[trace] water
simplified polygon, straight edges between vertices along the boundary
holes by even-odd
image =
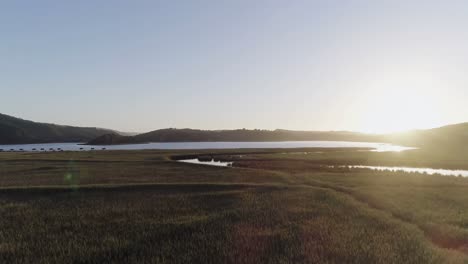
[[[375,166],[368,166],[356,165],[354,166],[348,166],[351,168],[367,169],[381,171],[389,171],[393,172],[400,171],[415,173],[423,173],[431,175],[436,174],[438,174],[446,176],[457,176],[468,177],[468,170],[452,170],[442,169],[422,168],[400,167]]]
[[[352,166],[347,166],[351,168],[366,169],[381,171],[389,171],[393,172],[402,171],[412,173],[419,173],[432,175],[437,174],[447,176],[457,176],[468,177],[468,170],[453,170],[441,169],[423,168],[401,167],[376,166],[371,166],[356,165]],[[186,163],[207,165],[212,166],[228,167],[232,166],[233,162],[216,161],[213,159],[210,161],[201,161],[197,159],[186,159],[184,160],[178,160],[178,162],[182,162]]]
[[[231,162],[215,161],[214,159],[210,161],[201,161],[197,159],[186,159],[184,160],[178,160],[178,162],[181,162],[195,164],[199,164],[213,166],[224,167],[228,167],[232,166],[233,162]]]
[[[0,145],[0,149],[4,151],[20,151],[21,149],[24,151],[43,151],[56,151],[59,149],[66,151],[72,151],[101,150],[104,148],[107,150],[137,150],[160,149],[174,150],[183,149],[226,149],[279,148],[367,148],[373,148],[373,151],[381,152],[388,151],[394,151],[398,152],[415,148],[394,145],[383,143],[361,142],[333,141],[286,141],[282,142],[178,142],[138,144],[99,146],[94,146],[82,145],[79,143],[60,143],[38,144],[4,145]]]

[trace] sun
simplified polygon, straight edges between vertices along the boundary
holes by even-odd
[[[434,120],[437,120],[440,114],[437,107],[438,104],[434,86],[433,79],[428,76],[423,76],[416,74],[407,73],[399,76],[394,76],[390,79],[383,78],[376,82],[367,94],[364,101],[363,111],[359,119],[363,131],[370,133],[389,133],[415,129],[424,128],[429,128],[434,126]]]

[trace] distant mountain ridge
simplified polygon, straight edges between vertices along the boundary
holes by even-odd
[[[108,129],[89,127],[81,127],[67,126],[45,123],[40,123],[22,119],[3,114],[0,114],[0,144],[22,144],[43,143],[66,142],[87,142],[97,137],[110,133],[114,134],[119,132]]]
[[[363,142],[367,141],[380,142],[384,139],[378,135],[372,135],[355,132],[339,131],[303,131],[277,130],[249,130],[245,129],[229,130],[208,130],[186,129],[172,129],[162,129],[149,132],[130,137],[113,134],[104,135],[87,143],[91,145],[130,144],[138,143],[161,142],[212,142],[229,141],[234,142],[288,141],[357,141]]]
[[[371,142],[377,142],[397,144],[406,146],[417,147],[433,148],[438,151],[445,150],[468,150],[468,123],[462,123],[460,124],[450,125],[437,128],[422,130],[416,130],[404,132],[387,134],[368,134],[356,132],[340,131],[307,131],[275,130],[248,130],[244,129],[230,130],[207,130],[185,129],[162,129],[133,136],[121,136],[114,133],[101,136],[87,143],[93,145],[132,144],[138,143],[161,142],[214,142],[227,141],[238,142],[243,141],[247,142],[252,141],[338,141]]]
[[[67,142],[86,142],[91,145],[107,145],[158,142],[211,142],[230,141],[235,142],[246,141],[341,141],[372,142],[393,143],[408,146],[432,148],[437,151],[468,150],[468,123],[449,125],[431,129],[419,130],[388,134],[369,134],[345,131],[313,131],[271,130],[247,129],[221,130],[176,129],[172,128],[156,130],[151,132],[134,135],[130,133],[123,133],[108,129],[89,127],[79,127],[35,122],[14,117],[0,113],[0,144],[56,143]]]
[[[436,148],[437,151],[445,150],[458,149],[468,150],[468,123],[459,123],[430,129],[409,131],[385,135],[385,141],[406,145],[422,146],[427,147]]]

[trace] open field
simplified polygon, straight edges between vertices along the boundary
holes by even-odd
[[[0,263],[279,263],[465,263],[468,259],[468,179],[464,178],[332,168],[326,165],[362,164],[377,165],[421,165],[438,168],[468,168],[468,162],[458,155],[437,155],[422,151],[395,153],[376,153],[338,149],[302,149],[298,150],[225,150],[214,153],[207,151],[122,151],[43,153],[0,153]],[[235,160],[234,168],[212,167],[174,162],[170,157],[197,155]]]

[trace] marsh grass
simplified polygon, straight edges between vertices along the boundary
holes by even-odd
[[[345,195],[321,188],[266,186],[228,186],[204,185],[182,186],[173,185],[162,188],[157,186],[135,187],[104,190],[97,188],[88,191],[66,192],[45,192],[27,194],[11,190],[1,193],[2,202],[0,206],[2,217],[0,221],[2,245],[0,255],[1,263],[64,263],[68,262],[89,263],[224,263],[283,263],[287,262],[370,263],[436,263],[444,260],[444,255],[432,247],[425,239],[421,231],[348,199]]]
[[[468,201],[468,180],[463,178],[401,173],[362,171],[325,168],[315,161],[304,160],[300,155],[281,159],[270,153],[251,153],[235,161],[243,168],[221,168],[179,163],[169,159],[174,155],[194,155],[190,152],[143,151],[129,152],[80,153],[2,154],[0,160],[0,263],[462,263],[466,261],[467,224],[468,216],[464,209]]]

